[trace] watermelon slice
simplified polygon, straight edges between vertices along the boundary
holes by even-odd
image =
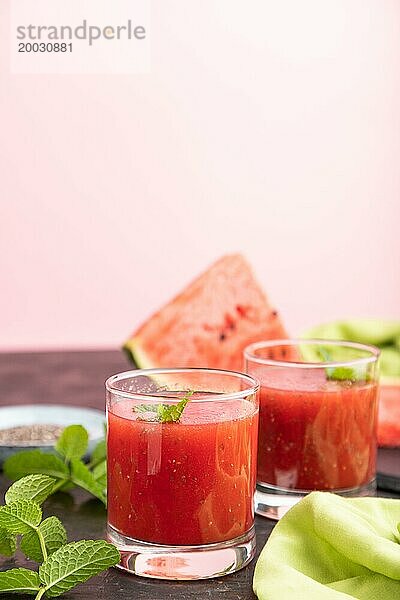
[[[276,309],[272,307],[254,277],[249,265],[240,254],[226,256],[220,259],[194,281],[180,294],[162,308],[132,334],[123,347],[138,368],[165,367],[206,367],[233,370],[243,370],[242,351],[249,343],[263,340],[287,338],[287,335]]]
[[[379,404],[378,435],[378,442],[379,446],[400,446],[400,377],[396,378],[382,378],[380,387]]]

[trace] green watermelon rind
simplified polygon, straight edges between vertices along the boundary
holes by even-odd
[[[138,369],[145,369],[154,368],[154,366],[141,347],[140,338],[135,337],[126,341],[123,346],[123,349],[126,354],[128,358],[134,365]]]

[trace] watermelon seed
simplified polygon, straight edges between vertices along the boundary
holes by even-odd
[[[245,317],[246,315],[246,311],[245,307],[241,306],[242,305],[237,305],[236,308],[236,310],[241,317]]]

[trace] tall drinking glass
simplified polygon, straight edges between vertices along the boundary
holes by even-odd
[[[122,373],[109,378],[106,383],[108,429],[107,438],[108,466],[108,536],[121,552],[121,568],[138,575],[166,579],[198,579],[216,577],[234,572],[249,563],[255,553],[254,500],[256,477],[258,423],[258,382],[246,374],[208,369],[150,369]]]
[[[379,350],[374,347],[356,343],[321,340],[278,340],[252,344],[245,349],[245,370],[260,381],[260,409],[256,512],[276,520],[305,494],[313,490],[330,491],[349,496],[370,495],[375,491],[378,364]]]

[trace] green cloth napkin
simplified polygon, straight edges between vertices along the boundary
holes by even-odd
[[[400,519],[400,500],[381,498],[366,498],[348,499],[326,492],[312,492],[285,514],[274,529],[257,562],[254,577],[254,590],[259,600],[336,600],[354,598],[362,600],[393,600],[400,597],[400,537],[398,526]]]
[[[353,341],[363,343],[376,345],[381,349],[380,368],[381,375],[384,377],[400,377],[400,321],[390,320],[366,319],[354,319],[319,325],[306,332],[302,337],[307,338],[316,338],[340,340]]]

